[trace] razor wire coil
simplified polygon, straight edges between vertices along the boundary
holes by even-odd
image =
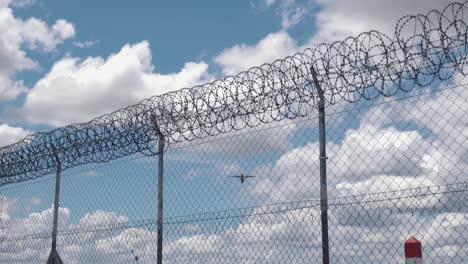
[[[96,118],[86,123],[74,124],[48,132],[33,134],[16,143],[0,149],[0,185],[30,180],[53,172],[57,168],[51,145],[56,146],[63,170],[84,164],[105,162],[136,153],[151,155],[159,154],[154,146],[159,139],[171,143],[194,140],[275,121],[307,116],[316,110],[319,97],[312,84],[311,67],[315,68],[325,93],[326,104],[333,105],[343,101],[353,103],[363,99],[370,100],[380,96],[392,96],[400,92],[407,92],[419,87],[426,87],[437,81],[449,80],[456,74],[467,75],[465,67],[468,53],[468,25],[464,14],[468,8],[468,1],[460,3],[452,3],[441,11],[433,10],[424,15],[404,16],[397,22],[393,38],[377,31],[370,31],[329,44],[321,44],[316,47],[270,63],[209,83],[153,97],[136,104]],[[157,119],[164,138],[160,138],[156,133],[153,116]]]

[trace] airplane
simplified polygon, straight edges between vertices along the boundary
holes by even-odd
[[[253,178],[257,176],[244,175],[242,172],[240,175],[232,176],[230,176],[228,177],[239,178],[242,184],[244,183],[247,178]]]

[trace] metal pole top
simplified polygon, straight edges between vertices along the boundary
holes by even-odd
[[[319,98],[320,99],[319,103],[319,107],[324,107],[325,100],[324,96],[324,92],[322,88],[318,79],[317,73],[315,70],[314,66],[312,64],[311,69],[311,71],[314,83],[318,92]]]

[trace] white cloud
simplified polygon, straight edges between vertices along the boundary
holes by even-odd
[[[88,40],[86,41],[75,41],[74,40],[73,45],[80,48],[88,48],[96,45],[99,44],[99,40]]]
[[[296,43],[287,32],[283,31],[271,33],[254,45],[240,44],[234,46],[226,49],[215,58],[215,63],[221,66],[224,74],[229,75],[233,75],[245,70],[247,70],[251,67],[259,66],[263,63],[268,63],[292,54],[296,51],[298,47]]]
[[[30,49],[37,49],[45,51],[51,51],[55,49],[58,44],[63,43],[67,39],[73,37],[75,34],[75,29],[73,25],[63,19],[58,19],[55,23],[50,29],[45,22],[39,19],[35,18],[30,18],[24,21],[19,21],[19,28],[21,36]]]
[[[424,172],[421,166],[423,154],[432,147],[432,143],[426,140],[416,131],[399,131],[392,127],[384,129],[365,124],[361,126],[358,130],[349,129],[339,151],[336,155],[330,157],[332,164],[330,165],[340,176],[340,180],[346,179],[348,181],[365,180],[369,177],[381,174],[392,175],[414,176],[419,175]]]
[[[33,133],[32,132],[28,130],[26,130],[20,127],[16,127],[10,126],[6,124],[0,124],[0,147],[6,146],[7,145],[12,144],[22,139],[28,135]]]
[[[149,256],[155,256],[156,254],[155,250],[157,238],[156,233],[140,228],[131,228],[124,230],[115,236],[109,236],[95,241],[96,253],[104,259],[107,259],[114,263],[117,261],[121,263],[128,263],[128,261],[133,259],[133,255],[138,256],[140,260],[146,261],[144,260]],[[116,253],[123,256],[119,259],[115,258]],[[131,253],[133,249],[133,254]]]
[[[214,252],[218,251],[223,245],[224,240],[222,236],[212,235],[197,235],[192,236],[188,237],[183,237],[169,244],[165,251],[169,254],[191,254],[195,253],[198,254]]]
[[[206,82],[212,79],[208,71],[208,65],[203,62],[198,63],[188,62],[179,72],[168,74],[155,73],[151,61],[152,57],[148,42],[143,41],[133,45],[126,45],[117,53],[111,55],[106,59],[99,57],[89,57],[85,60],[69,57],[56,62],[48,74],[38,81],[26,96],[23,111],[25,118],[32,123],[43,123],[58,126],[76,122],[82,122],[117,109],[140,101],[151,96],[156,95]]]
[[[53,209],[49,208],[42,211],[34,212],[21,217],[24,209],[18,207],[14,200],[4,196],[0,196],[2,206],[0,216],[2,216],[1,221],[0,236],[2,240],[0,243],[0,248],[3,252],[0,256],[0,262],[16,262],[21,261],[27,263],[36,263],[40,260],[46,259],[50,249],[50,237],[52,230],[52,225]],[[59,208],[59,232],[65,230],[73,230],[71,237],[67,233],[58,235],[58,250],[61,257],[68,263],[82,263],[81,258],[89,256],[94,258],[99,257],[99,249],[100,241],[110,239],[113,233],[98,231],[96,229],[118,224],[125,224],[128,220],[127,216],[118,215],[113,212],[99,210],[85,215],[75,224],[69,223],[71,212],[68,208]],[[135,248],[148,242],[143,240],[138,236],[134,238],[136,243]],[[119,231],[120,235],[132,232],[132,229],[127,229],[123,231]],[[141,233],[148,232],[142,229],[135,229]],[[122,240],[125,246],[128,245],[129,241]],[[88,232],[93,229],[95,232]],[[9,212],[14,211],[14,214]]]
[[[53,47],[67,39],[73,37],[75,34],[75,30],[74,26],[65,20],[63,19],[58,19],[52,27],[52,33],[55,39],[55,45],[51,46]]]
[[[314,143],[310,143],[303,147],[299,147],[291,150],[285,153],[276,161],[274,165],[260,167],[261,172],[256,171],[256,174],[270,176],[267,178],[263,178],[252,188],[251,193],[262,195],[268,194],[273,202],[296,201],[317,197],[319,185],[319,173],[318,144]],[[328,148],[336,148],[329,144]]]
[[[299,0],[254,0],[259,2],[258,6],[255,2],[251,2],[251,6],[262,11],[272,8],[276,14],[281,18],[281,30],[287,30],[302,22],[307,18],[311,17],[312,12],[313,8],[312,1],[308,0],[303,1]]]
[[[392,37],[394,33],[395,24],[402,15],[414,15],[427,12],[433,9],[438,9],[440,10],[453,1],[449,0],[414,0],[410,1],[404,0],[396,0],[392,1],[382,0],[315,0],[321,7],[316,17],[317,32],[312,40],[312,43],[329,42],[337,40],[342,40],[347,37],[357,35],[364,31],[375,30],[381,31]]]
[[[426,186],[430,183],[436,183],[417,176],[426,176],[432,172],[433,168],[425,163],[424,154],[434,148],[431,142],[427,141],[416,131],[399,131],[393,127],[381,128],[364,124],[358,129],[348,131],[340,144],[327,143],[327,160],[329,188],[331,194],[350,195],[365,194],[379,191],[387,191],[418,186]],[[319,162],[318,153],[319,147],[318,143],[310,143],[304,146],[293,149],[285,153],[277,160],[272,168],[265,166],[260,167],[261,175],[269,175],[269,178],[261,181],[251,190],[253,194],[269,194],[272,200],[276,202],[291,201],[318,198],[319,192]],[[346,182],[352,184],[358,182],[365,182],[361,187],[353,189],[340,189],[340,193],[336,193],[335,186],[342,188]]]
[[[8,0],[5,2],[10,2],[10,6],[14,7],[15,8],[23,8],[35,5],[37,2],[37,0]],[[1,7],[1,3],[0,5]]]
[[[277,0],[264,0],[264,2],[266,6],[270,6],[274,4],[276,1]]]
[[[85,214],[85,216],[81,218],[76,226],[73,227],[78,228],[88,228],[100,226],[104,226],[114,224],[118,224],[127,223],[129,219],[125,216],[119,215],[113,212],[109,212],[101,210],[97,210],[96,212],[90,213]]]
[[[363,120],[367,120],[367,123],[373,123],[379,126],[386,126],[399,122],[414,123],[419,127],[430,131],[431,136],[426,139],[426,143],[421,145],[418,150],[413,148],[409,153],[408,158],[415,159],[419,156],[418,167],[423,171],[432,179],[439,184],[448,184],[466,181],[464,172],[468,169],[468,130],[465,124],[468,124],[468,106],[466,102],[468,98],[468,92],[465,88],[468,80],[460,74],[456,74],[453,79],[447,83],[443,83],[437,88],[441,90],[435,93],[428,93],[432,87],[418,91],[422,94],[400,102],[393,103],[391,107],[384,105],[374,108],[363,116]]]
[[[0,195],[0,222],[2,222],[6,221],[10,219],[10,209],[12,205],[13,204],[11,200],[9,200],[6,196],[2,195]],[[5,234],[1,233],[4,231],[1,229],[0,229],[0,237]]]
[[[7,231],[4,235],[8,238],[22,237],[29,235],[38,235],[49,234],[52,232],[53,212],[53,208],[49,208],[39,212],[33,212],[28,214],[23,219],[17,216],[13,217],[11,212],[6,221],[2,222],[2,227]],[[58,225],[60,230],[63,230],[63,228],[68,226],[68,223],[70,215],[70,210],[67,208],[59,207]],[[5,202],[6,201],[9,206],[7,208],[7,212],[16,210],[17,211],[22,209],[20,208],[15,208],[16,205],[14,200],[8,199],[8,197],[1,202]]]
[[[54,50],[57,45],[74,36],[75,32],[74,26],[65,20],[61,19],[57,20],[54,25],[50,26],[40,19],[34,18],[23,19],[15,17],[12,9],[8,7],[9,1],[3,1],[0,5],[0,100],[9,100],[15,98],[20,94],[27,90],[22,81],[14,80],[15,74],[22,71],[36,69],[38,68],[38,64],[28,57],[24,47],[34,50],[38,49],[47,52]]]
[[[13,99],[17,97],[18,95],[27,91],[27,89],[24,84],[23,81],[16,81],[11,79],[10,76],[2,76],[0,73],[0,101]]]
[[[270,207],[253,209],[250,216],[197,221],[195,215],[194,222],[176,223],[166,222],[165,237],[164,258],[167,263],[177,263],[188,260],[196,264],[229,261],[237,263],[270,263],[277,261],[300,264],[309,263],[311,259],[319,260],[321,256],[320,239],[320,215],[318,206],[283,211],[288,205],[278,205],[279,212],[271,214],[267,213]],[[378,260],[382,263],[392,263],[396,257],[401,258],[402,243],[410,235],[414,235],[424,243],[425,253],[436,259],[444,257],[453,260],[465,258],[463,252],[467,251],[466,235],[468,214],[461,212],[437,212],[418,217],[418,212],[424,212],[424,207],[419,208],[412,205],[424,203],[426,199],[430,200],[431,206],[438,201],[438,196],[408,198],[405,202],[411,210],[404,211],[404,206],[397,208],[398,202],[388,201],[364,204],[332,205],[329,210],[331,239],[335,249],[332,255],[338,263],[348,263],[352,260],[367,261]],[[79,219],[76,225],[68,223],[71,213],[68,208],[60,208],[61,230],[69,230],[58,237],[59,253],[67,263],[81,263],[85,260],[92,260],[96,262],[130,263],[138,257],[138,263],[152,263],[156,256],[156,247],[157,235],[152,226],[131,227],[128,217],[113,212],[100,210],[89,213]],[[2,238],[0,261],[35,263],[46,258],[50,247],[49,237],[52,217],[52,208],[43,211],[32,213],[22,218],[3,218]],[[119,224],[129,224],[120,229]],[[29,234],[40,234],[36,238]]]
[[[311,6],[307,1],[303,2],[299,2],[295,0],[281,0],[279,4],[278,12],[281,18],[281,25],[283,30],[286,30],[298,24],[302,21],[313,12]]]

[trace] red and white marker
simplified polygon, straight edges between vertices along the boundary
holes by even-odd
[[[421,242],[418,240],[413,236],[412,236],[406,240],[404,245],[405,251],[405,264],[422,264],[422,249]]]

